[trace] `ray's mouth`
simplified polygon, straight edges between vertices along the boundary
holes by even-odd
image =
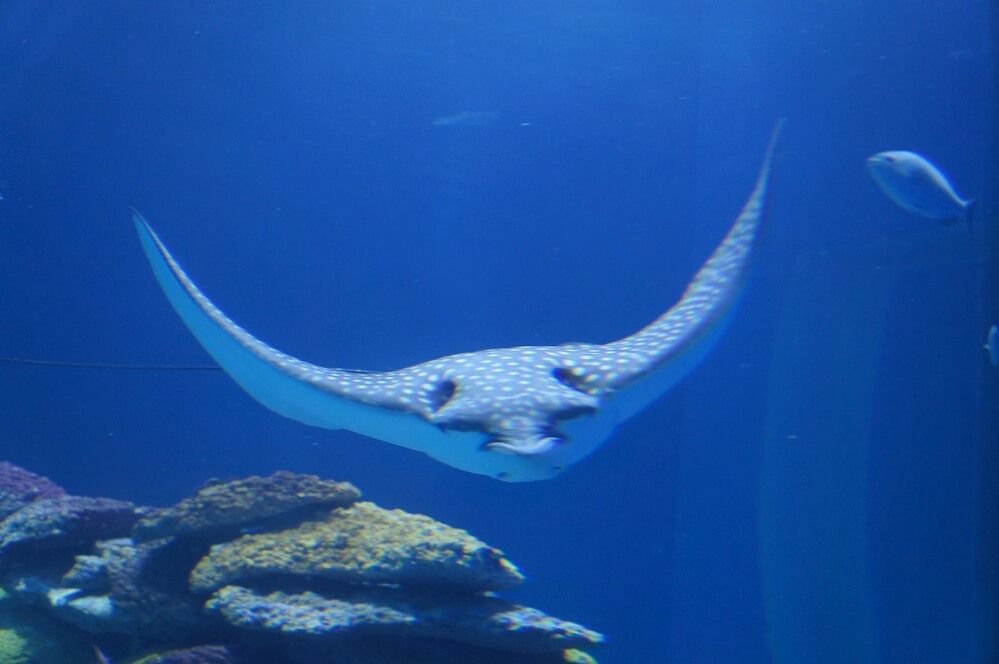
[[[484,450],[516,455],[521,456],[538,456],[546,454],[560,445],[566,443],[566,439],[557,435],[545,435],[541,434],[524,440],[513,442],[499,438],[492,439],[483,445]]]
[[[481,450],[523,456],[541,456],[551,452],[557,448],[570,442],[570,438],[557,428],[558,422],[594,415],[597,411],[596,406],[584,405],[574,405],[566,408],[554,414],[548,423],[541,423],[536,430],[533,426],[525,430],[497,433],[482,445]]]

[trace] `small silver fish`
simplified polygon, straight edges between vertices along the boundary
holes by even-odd
[[[992,325],[988,333],[986,342],[983,347],[987,352],[993,365],[999,367],[999,326],[996,325]]]
[[[874,179],[889,198],[905,210],[949,225],[960,220],[966,220],[970,226],[973,201],[959,196],[945,175],[924,157],[910,151],[884,151],[870,156],[866,163]]]

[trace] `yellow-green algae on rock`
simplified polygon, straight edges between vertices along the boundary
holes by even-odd
[[[94,653],[85,642],[85,636],[42,612],[10,598],[5,591],[0,590],[0,664],[94,664]]]
[[[368,502],[360,502],[348,507],[331,510],[326,516],[284,531],[245,535],[231,542],[215,545],[191,572],[189,579],[192,590],[199,593],[209,592],[231,583],[262,577],[293,576],[324,579],[348,583],[430,584],[472,591],[508,588],[521,582],[524,578],[514,564],[505,558],[503,552],[487,545],[463,530],[448,526],[426,516],[412,514],[399,510],[386,510]]]
[[[563,651],[563,659],[568,664],[598,664],[596,659],[594,657],[583,651],[574,648]]]

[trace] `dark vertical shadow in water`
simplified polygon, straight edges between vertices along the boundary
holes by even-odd
[[[769,642],[775,663],[879,662],[879,644],[870,565],[866,499],[869,471],[873,394],[884,335],[886,304],[892,288],[892,276],[864,268],[865,258],[842,255],[832,262],[799,255],[780,307],[768,398],[762,483],[760,537]],[[832,284],[856,296],[851,299],[822,297]]]
[[[986,362],[983,370],[988,373],[983,382],[982,406],[978,411],[979,415],[977,443],[977,516],[975,520],[976,540],[976,572],[978,579],[977,613],[981,622],[979,629],[980,661],[999,662],[999,530],[995,529],[999,521],[999,369]],[[980,226],[984,235],[983,297],[982,310],[986,324],[999,324],[999,113],[997,107],[999,92],[999,0],[990,2],[989,59],[991,70],[991,135],[989,144],[986,187],[981,196],[981,202],[986,204],[980,211]]]

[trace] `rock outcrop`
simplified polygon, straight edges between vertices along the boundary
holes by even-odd
[[[602,641],[601,636],[576,624],[551,617],[535,609],[519,606],[492,596],[480,595],[442,596],[431,594],[421,594],[389,588],[371,587],[342,591],[335,596],[323,595],[310,591],[291,593],[276,591],[266,594],[237,586],[226,586],[212,595],[206,603],[206,610],[223,618],[227,623],[236,627],[286,639],[321,641],[334,649],[338,640],[362,638],[389,638],[402,639],[425,638],[454,641],[484,648],[523,653],[559,652],[568,647],[591,646]]]
[[[94,664],[94,653],[81,634],[42,611],[26,606],[0,590],[0,661],[4,664]]]
[[[193,592],[205,593],[231,583],[238,583],[257,578],[287,576],[347,583],[374,583],[426,585],[442,589],[476,591],[505,589],[520,584],[524,577],[502,552],[485,544],[462,530],[442,524],[426,516],[410,514],[399,510],[385,510],[371,503],[361,502],[346,508],[331,510],[320,519],[278,532],[246,535],[227,543],[215,545],[191,572],[190,581]]]
[[[246,660],[230,646],[210,645],[203,645],[157,653],[144,656],[133,664],[237,664]]]
[[[33,501],[48,498],[58,498],[65,495],[65,491],[49,479],[31,472],[7,462],[0,462],[0,519],[4,518]]]
[[[172,536],[193,539],[221,541],[236,535],[244,528],[263,528],[280,524],[283,519],[291,519],[306,514],[311,509],[349,506],[360,498],[360,492],[350,483],[325,480],[313,475],[302,475],[281,471],[267,477],[254,477],[226,482],[211,481],[190,497],[169,508],[154,510],[136,524],[132,537],[138,542]]]
[[[90,548],[95,541],[127,535],[139,517],[136,506],[128,502],[106,498],[97,498],[73,496],[63,496],[32,501],[0,521],[0,566],[8,566],[21,562],[36,562],[39,558],[55,551],[70,552],[83,552]]]
[[[352,664],[446,664],[473,661],[488,664],[545,664],[587,660],[583,649],[600,643],[603,636],[581,626],[505,600],[497,593],[523,583],[524,576],[504,554],[466,532],[423,516],[359,501],[360,492],[350,484],[290,473],[212,483],[173,507],[153,510],[117,500],[60,495],[37,497],[53,489],[41,478],[6,468],[7,476],[25,478],[43,489],[40,493],[22,492],[20,506],[0,521],[0,581],[12,596],[88,636],[90,644],[110,643],[113,660],[149,664],[257,664],[265,661]],[[153,643],[173,645],[148,656]],[[116,652],[126,642],[134,652]]]
[[[55,615],[91,633],[125,634],[132,636],[170,641],[190,638],[206,630],[200,604],[184,587],[187,568],[196,558],[168,539],[137,544],[127,537],[95,543],[96,555],[77,556],[76,564],[60,581],[60,585],[48,588],[45,592],[47,603]]]

